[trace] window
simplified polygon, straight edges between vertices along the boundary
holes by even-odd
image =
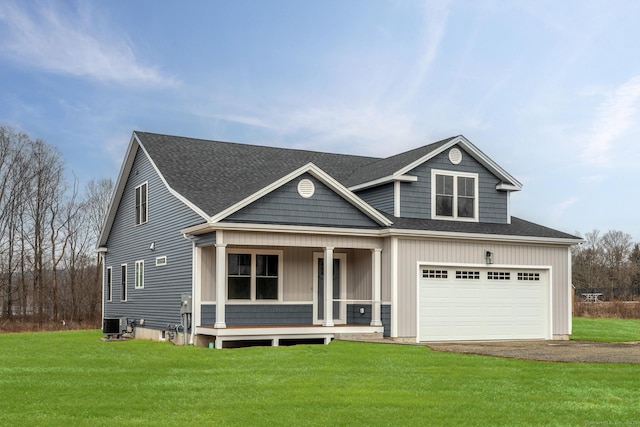
[[[539,281],[540,279],[540,275],[541,274],[537,273],[518,272],[517,275],[519,281]]]
[[[455,173],[446,171],[432,170],[432,218],[441,219],[455,219],[469,221],[478,221],[478,209],[477,194],[478,178],[477,174],[465,173]]]
[[[156,257],[155,264],[157,266],[163,266],[167,265],[167,256],[162,256],[160,257]]]
[[[480,280],[480,272],[478,271],[462,271],[458,270],[457,272],[456,270],[456,279]]]
[[[148,220],[148,183],[145,183],[135,188],[135,224],[140,225],[146,223]]]
[[[121,301],[127,301],[127,265],[122,263],[121,268]]]
[[[279,300],[281,293],[281,281],[280,270],[281,252],[275,251],[262,251],[256,252],[243,250],[241,251],[229,251],[227,259],[227,291],[229,300],[239,300],[258,301]]]
[[[510,272],[499,272],[489,271],[487,274],[487,279],[490,280],[510,280]]]
[[[106,298],[107,302],[112,300],[112,267],[107,267],[106,272],[105,284]]]
[[[144,287],[144,262],[145,261],[141,260],[135,262],[135,289],[143,289]]]
[[[444,279],[448,278],[448,271],[446,270],[423,270],[423,278],[442,278]]]

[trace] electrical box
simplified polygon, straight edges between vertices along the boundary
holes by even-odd
[[[180,314],[191,314],[192,312],[192,296],[188,294],[182,294],[181,297],[181,305]]]

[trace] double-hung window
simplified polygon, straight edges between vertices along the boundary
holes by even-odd
[[[148,184],[146,182],[135,188],[135,224],[140,225],[146,223],[148,220]]]
[[[122,263],[121,268],[121,298],[120,298],[123,302],[127,301],[127,265]]]
[[[112,267],[107,267],[106,269],[105,286],[106,300],[108,301],[112,301]]]
[[[280,300],[282,295],[281,286],[282,282],[281,271],[281,265],[282,255],[281,251],[264,251],[230,250],[227,257],[227,296],[229,300],[265,301],[274,300]]]
[[[431,206],[432,218],[437,219],[451,219],[469,221],[478,221],[478,174],[464,173],[436,170],[432,170]]]
[[[145,261],[141,260],[135,262],[135,289],[143,289],[144,287],[144,262]]]

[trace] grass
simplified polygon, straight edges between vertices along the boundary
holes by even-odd
[[[138,340],[104,343],[98,330],[0,335],[0,425],[94,426],[135,425],[365,425],[544,425],[629,424],[640,419],[638,376],[640,367],[632,364],[606,364],[552,363],[435,352],[421,346],[373,344],[336,341],[327,346],[259,347],[228,350],[214,350]]]
[[[570,339],[577,340],[602,341],[605,342],[617,342],[640,341],[640,320],[636,319],[593,318],[573,317],[573,333]]]

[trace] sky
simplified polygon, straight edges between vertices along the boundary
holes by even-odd
[[[207,1],[159,2],[154,0],[70,1],[0,1],[0,125],[11,126],[60,149],[70,174],[82,184],[93,178],[116,178],[133,130],[244,143],[383,157],[462,134],[523,184],[522,191],[511,194],[512,215],[570,233],[621,230],[640,243],[640,95],[640,3],[636,0],[523,0],[414,1],[408,0]]]

